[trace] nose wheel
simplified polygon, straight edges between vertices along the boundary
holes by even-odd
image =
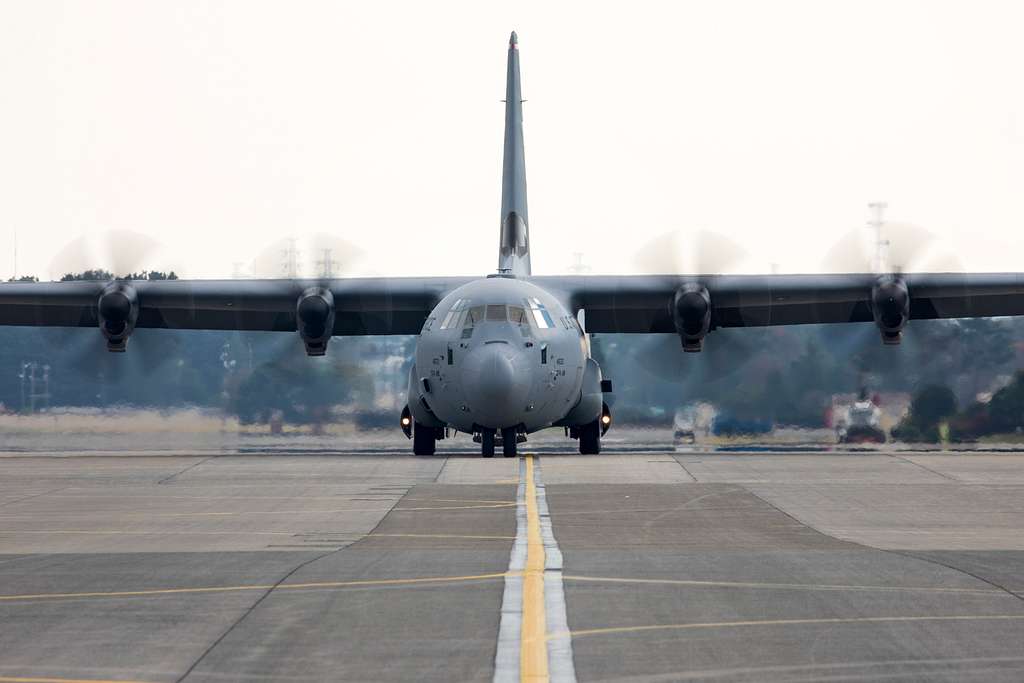
[[[495,450],[495,431],[492,429],[484,429],[481,433],[481,449],[482,457],[489,458],[494,456]]]
[[[517,454],[517,433],[515,428],[502,429],[503,453],[504,457],[515,457]]]

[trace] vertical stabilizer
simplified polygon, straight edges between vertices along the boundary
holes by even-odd
[[[531,275],[524,147],[522,121],[522,98],[517,34],[513,32],[510,37],[508,53],[505,110],[504,151],[503,164],[499,271],[522,276]]]

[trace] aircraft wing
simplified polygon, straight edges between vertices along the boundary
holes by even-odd
[[[333,335],[352,335],[418,334],[428,314],[443,295],[472,278],[355,278],[325,280],[174,280],[170,281],[15,283],[0,284],[0,325],[96,327],[99,323],[98,300],[112,284],[125,284],[133,290],[138,302],[138,316],[134,327],[188,329],[297,331],[296,310],[299,297],[310,288],[328,288],[334,297],[335,312]]]
[[[673,311],[677,294],[687,288],[700,288],[710,301],[710,328],[876,321],[880,276],[873,274],[840,274],[832,275],[732,275],[548,276],[529,279],[560,297],[572,310],[585,309],[587,332],[674,333],[678,331]],[[128,281],[138,298],[137,326],[151,328],[296,331],[296,301],[309,288],[329,288],[335,303],[334,335],[418,334],[432,307],[449,291],[475,278],[465,277],[411,278],[354,278],[326,280],[218,280]],[[907,296],[907,319],[951,318],[1024,315],[1024,273],[986,273],[982,274],[920,273],[888,277],[902,286]],[[107,282],[0,283],[0,325],[97,327],[98,301],[111,284]]]
[[[678,316],[674,315],[677,294],[688,289],[705,293],[710,305],[710,328],[878,321],[875,316],[903,303],[900,296],[906,296],[906,319],[927,319],[1024,315],[1024,273],[918,273],[886,276],[874,274],[658,276],[574,276],[533,278],[536,283],[558,294],[574,310],[583,309],[588,333],[677,333]],[[895,302],[888,300],[894,294]]]

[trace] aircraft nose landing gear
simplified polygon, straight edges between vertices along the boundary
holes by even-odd
[[[515,457],[517,454],[517,431],[514,427],[503,429],[502,431],[503,451],[504,457]]]
[[[481,432],[481,451],[482,457],[489,458],[494,456],[495,448],[495,430],[491,429],[483,429]]]
[[[525,442],[526,438],[525,434],[520,434],[517,427],[510,427],[497,430],[489,428],[482,428],[473,437],[474,442],[480,443],[482,457],[489,458],[495,455],[496,447],[500,444],[504,457],[515,457],[518,452],[518,443]]]

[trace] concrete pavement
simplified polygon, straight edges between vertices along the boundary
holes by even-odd
[[[500,620],[511,608],[505,588],[516,537],[549,522],[555,546],[545,546],[549,574],[553,555],[560,555],[568,627],[546,628],[546,648],[569,646],[577,680],[1021,680],[1024,670],[1024,454],[733,454],[653,451],[585,457],[544,453],[534,462],[546,500],[537,520],[526,524],[519,459],[356,454],[38,453],[0,457],[0,681],[493,680]]]

